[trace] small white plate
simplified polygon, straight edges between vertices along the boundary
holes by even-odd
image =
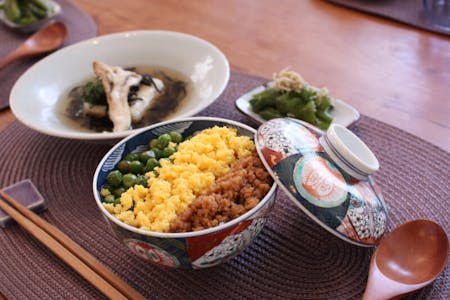
[[[332,123],[336,123],[347,127],[351,124],[359,119],[360,115],[358,111],[354,108],[348,104],[343,101],[338,99],[332,98],[334,102],[334,108],[331,113],[333,119]],[[259,86],[238,98],[235,103],[237,108],[243,113],[247,115],[256,121],[263,124],[266,120],[256,113],[252,111],[250,101],[254,95],[263,91],[272,85],[273,85],[273,82],[269,82],[269,83]]]

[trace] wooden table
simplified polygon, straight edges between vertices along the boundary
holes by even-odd
[[[272,0],[191,0],[187,1],[167,0],[129,0],[125,2],[120,0],[102,1],[74,0],[80,7],[92,15],[97,23],[99,35],[122,31],[142,29],[157,29],[178,31],[192,34],[210,41],[223,51],[229,60],[232,70],[251,73],[269,78],[275,72],[288,66],[298,71],[313,85],[328,87],[332,96],[345,100],[364,114],[400,128],[450,151],[450,41],[448,37],[337,6],[324,1]],[[0,113],[0,130],[15,119],[8,110]]]

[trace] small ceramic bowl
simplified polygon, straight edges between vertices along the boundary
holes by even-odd
[[[183,75],[187,82],[187,94],[182,103],[175,111],[165,117],[162,121],[193,116],[216,100],[225,88],[229,79],[229,66],[228,61],[222,52],[209,42],[194,36],[177,32],[163,31],[131,31],[101,36],[66,47],[46,57],[27,70],[18,80],[13,87],[10,96],[10,103],[11,109],[17,119],[27,126],[42,133],[53,136],[72,139],[102,141],[116,141],[146,127],[118,132],[97,132],[82,128],[67,116],[68,94],[74,88],[83,84],[94,77],[93,61],[101,61],[109,65],[125,68],[133,67],[142,68],[166,69]]]
[[[126,224],[120,221],[106,210],[102,203],[100,191],[108,175],[125,155],[147,144],[151,140],[164,133],[176,131],[185,136],[189,136],[200,130],[216,126],[225,126],[237,129],[239,135],[245,135],[254,138],[255,130],[243,124],[225,119],[202,117],[194,117],[165,122],[151,126],[143,131],[132,135],[124,139],[117,144],[106,154],[97,167],[93,181],[93,192],[98,206],[117,238],[136,255],[154,264],[175,268],[189,268],[198,269],[210,267],[220,264],[236,256],[248,246],[262,229],[274,203],[277,187],[274,183],[269,191],[259,203],[254,208],[237,218],[218,226],[199,231],[182,233],[167,233],[155,232],[139,229]]]
[[[53,20],[57,16],[62,12],[61,6],[57,2],[50,0],[41,0],[43,4],[47,7],[47,17],[40,19],[35,22],[28,24],[18,24],[8,19],[5,14],[3,10],[0,10],[0,21],[6,26],[13,30],[27,33],[36,31],[44,26]]]

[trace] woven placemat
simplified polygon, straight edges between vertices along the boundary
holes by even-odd
[[[95,37],[97,33],[97,27],[92,17],[67,0],[59,0],[58,2],[61,6],[62,12],[55,20],[64,22],[68,30],[68,35],[62,47],[90,38]],[[12,88],[17,79],[31,66],[36,62],[44,57],[44,55],[38,57],[30,58],[14,62],[0,70],[0,111],[9,107],[9,95]],[[31,35],[29,34],[20,33],[11,30],[4,25],[0,23],[0,57],[3,57],[15,49]]]
[[[16,121],[0,134],[2,145],[0,149],[0,184],[4,186],[26,178],[31,178],[46,199],[48,210],[41,215],[67,234],[144,295],[153,299],[270,299],[360,299],[365,287],[372,249],[354,246],[337,238],[312,221],[280,192],[273,210],[263,230],[250,247],[236,258],[223,265],[203,270],[168,270],[151,265],[133,255],[115,239],[97,207],[91,191],[92,177],[97,164],[110,147],[105,145],[54,138],[32,131]],[[448,233],[450,229],[448,182],[450,154],[405,132],[364,116],[351,128],[372,148],[380,160],[381,168],[375,177],[382,189],[389,209],[389,230],[407,220],[418,218],[427,218],[439,222]],[[0,292],[10,299],[91,299],[102,298],[102,295],[33,238],[17,224],[0,231]],[[241,94],[264,82],[266,79],[232,72],[228,87],[220,98],[200,114],[228,118],[257,126],[234,107],[234,100]],[[431,285],[415,293],[410,299],[445,299],[448,295],[450,280],[450,270],[447,266],[444,273]]]
[[[424,10],[423,0],[327,0],[330,2],[363,12],[383,17],[430,31],[441,34],[450,35],[450,28],[438,27],[431,24],[427,19]]]

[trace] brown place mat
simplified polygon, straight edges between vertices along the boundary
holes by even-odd
[[[430,31],[447,35],[450,35],[450,28],[437,27],[432,25],[426,19],[423,7],[423,0],[327,0],[330,2],[367,13],[368,13],[380,16],[400,22]]]
[[[263,230],[250,247],[236,258],[223,265],[203,270],[172,270],[156,267],[134,256],[115,239],[97,207],[91,192],[92,177],[97,164],[110,146],[54,138],[34,132],[16,121],[1,133],[0,162],[0,184],[4,186],[30,177],[47,200],[48,210],[41,215],[71,237],[144,295],[153,299],[250,299],[254,298],[309,299],[360,299],[365,287],[372,250],[352,245],[337,238],[315,223],[295,206],[280,192],[271,215]],[[378,157],[382,167],[375,177],[383,190],[389,210],[389,229],[411,219],[428,218],[439,222],[448,233],[450,229],[450,205],[448,180],[450,155],[443,150],[405,132],[363,115],[351,128],[371,147]],[[16,224],[0,232],[0,291],[9,299],[46,299],[61,298],[68,299],[101,298],[103,296]],[[243,93],[266,81],[262,78],[232,72],[229,86],[218,100],[200,114],[223,117],[254,125],[250,119],[238,112],[233,101]],[[448,294],[450,279],[450,267],[430,286],[415,293],[410,299],[445,299]]]
[[[92,17],[67,0],[56,1],[61,5],[62,11],[61,15],[57,16],[55,20],[64,22],[68,30],[68,35],[62,47],[90,38],[95,37],[97,33],[97,27]],[[46,55],[30,58],[14,62],[0,70],[0,111],[9,107],[9,95],[12,88],[17,79],[31,66]],[[11,30],[4,25],[0,23],[0,57],[3,57],[15,49],[31,35],[29,34],[20,33]]]

